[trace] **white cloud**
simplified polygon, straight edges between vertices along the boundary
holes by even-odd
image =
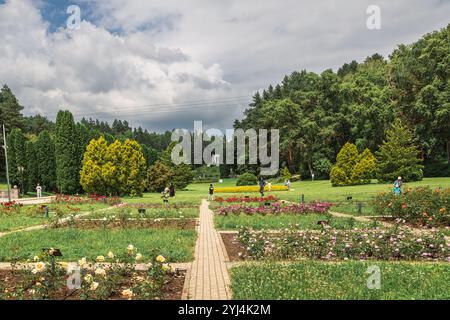
[[[408,43],[416,40],[423,34],[447,25],[450,1],[430,0],[379,0],[375,3],[371,0],[326,1],[270,0],[189,1],[157,0],[148,1],[140,0],[77,0],[89,4],[89,16],[81,17],[96,23],[84,21],[79,31],[59,30],[55,33],[48,33],[48,26],[30,0],[11,0],[0,9],[0,81],[8,83],[17,93],[30,112],[40,111],[50,115],[62,106],[71,107],[76,113],[90,115],[107,112],[112,116],[127,118],[130,122],[157,129],[192,125],[192,120],[203,120],[209,124],[221,127],[231,126],[233,120],[240,115],[244,99],[215,102],[223,108],[202,107],[197,103],[192,103],[192,108],[172,106],[172,113],[156,108],[130,107],[223,98],[250,94],[254,91],[280,81],[284,75],[302,69],[320,72],[328,68],[336,68],[354,59],[361,60],[377,51],[386,56],[400,43]],[[382,15],[382,30],[369,32],[366,27],[366,8],[372,4],[380,5]],[[107,30],[119,30],[120,36]]]

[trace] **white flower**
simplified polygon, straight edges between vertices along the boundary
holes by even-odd
[[[35,267],[32,271],[33,274],[36,274],[41,272],[45,270],[45,263],[41,262],[38,262],[35,266]]]
[[[86,258],[83,258],[78,261],[79,266],[83,268],[84,267],[86,266],[87,262]]]
[[[130,253],[134,251],[135,249],[135,247],[134,246],[130,244],[127,248],[128,252]]]
[[[130,301],[133,296],[133,291],[129,289],[124,290],[122,291],[122,295],[123,297],[129,299]]]
[[[98,288],[99,284],[98,282],[92,282],[90,288],[91,291],[94,291]]]
[[[115,258],[114,257],[114,255],[112,251],[109,251],[108,253],[108,257],[111,259]]]
[[[171,269],[169,265],[166,263],[165,262],[162,266],[162,270],[167,272],[168,271]]]
[[[135,258],[136,261],[141,261],[143,258],[142,254],[138,253]]]
[[[99,276],[105,277],[106,276],[106,272],[103,268],[99,268],[95,270],[95,274]]]
[[[40,257],[38,256],[34,256],[33,260],[36,262],[40,260]]]

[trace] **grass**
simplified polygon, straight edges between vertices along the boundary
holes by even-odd
[[[241,300],[384,300],[441,299],[450,300],[450,263],[426,263],[366,262],[352,261],[340,263],[329,263],[313,261],[305,261],[291,264],[266,264],[260,265],[250,264],[231,268],[231,275],[233,299]],[[368,268],[374,265],[379,266],[381,273],[381,289],[368,289],[367,282],[369,277]]]
[[[43,248],[56,248],[61,249],[64,261],[76,261],[83,257],[94,259],[99,255],[106,255],[109,251],[116,252],[123,252],[129,244],[133,244],[144,256],[144,260],[148,259],[150,255],[156,253],[165,256],[169,262],[186,262],[192,260],[196,237],[196,232],[192,230],[150,229],[109,229],[83,230],[72,228],[41,230],[11,234],[0,238],[0,261],[10,261],[14,259],[24,261],[41,252]]]
[[[2,214],[0,212],[0,232],[7,232],[22,229],[33,226],[47,224],[49,220],[45,218],[43,212],[41,216],[33,215],[27,215],[24,211],[28,209],[40,207],[40,205],[27,205],[22,208],[20,213]],[[95,210],[99,210],[108,207],[108,205],[100,203],[94,204],[85,204],[68,206],[73,209],[78,209],[81,211],[73,211],[65,205],[49,204],[49,217],[51,218],[55,215],[54,210],[58,207],[62,208],[64,212],[64,217],[72,213],[77,214],[84,212],[91,212]]]
[[[291,226],[301,229],[320,229],[319,221],[327,221],[328,217],[327,215],[312,214],[310,215],[269,215],[265,216],[259,215],[255,215],[251,216],[247,215],[239,215],[220,216],[216,215],[214,218],[216,228],[222,230],[235,230],[241,227],[250,227],[257,230],[266,229],[273,230],[287,228]],[[337,229],[349,229],[355,227],[359,228],[370,227],[371,223],[363,223],[350,218],[333,217],[331,220],[330,225]]]

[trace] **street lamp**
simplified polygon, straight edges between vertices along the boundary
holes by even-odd
[[[23,166],[20,166],[16,169],[18,169],[18,171],[21,175],[21,194],[23,197],[24,193],[24,185],[23,178],[24,178],[23,176],[25,169]]]

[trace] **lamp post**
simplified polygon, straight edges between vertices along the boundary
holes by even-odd
[[[24,193],[24,183],[23,178],[24,178],[23,176],[25,169],[23,166],[18,166],[18,171],[21,175],[21,194],[23,197]]]

